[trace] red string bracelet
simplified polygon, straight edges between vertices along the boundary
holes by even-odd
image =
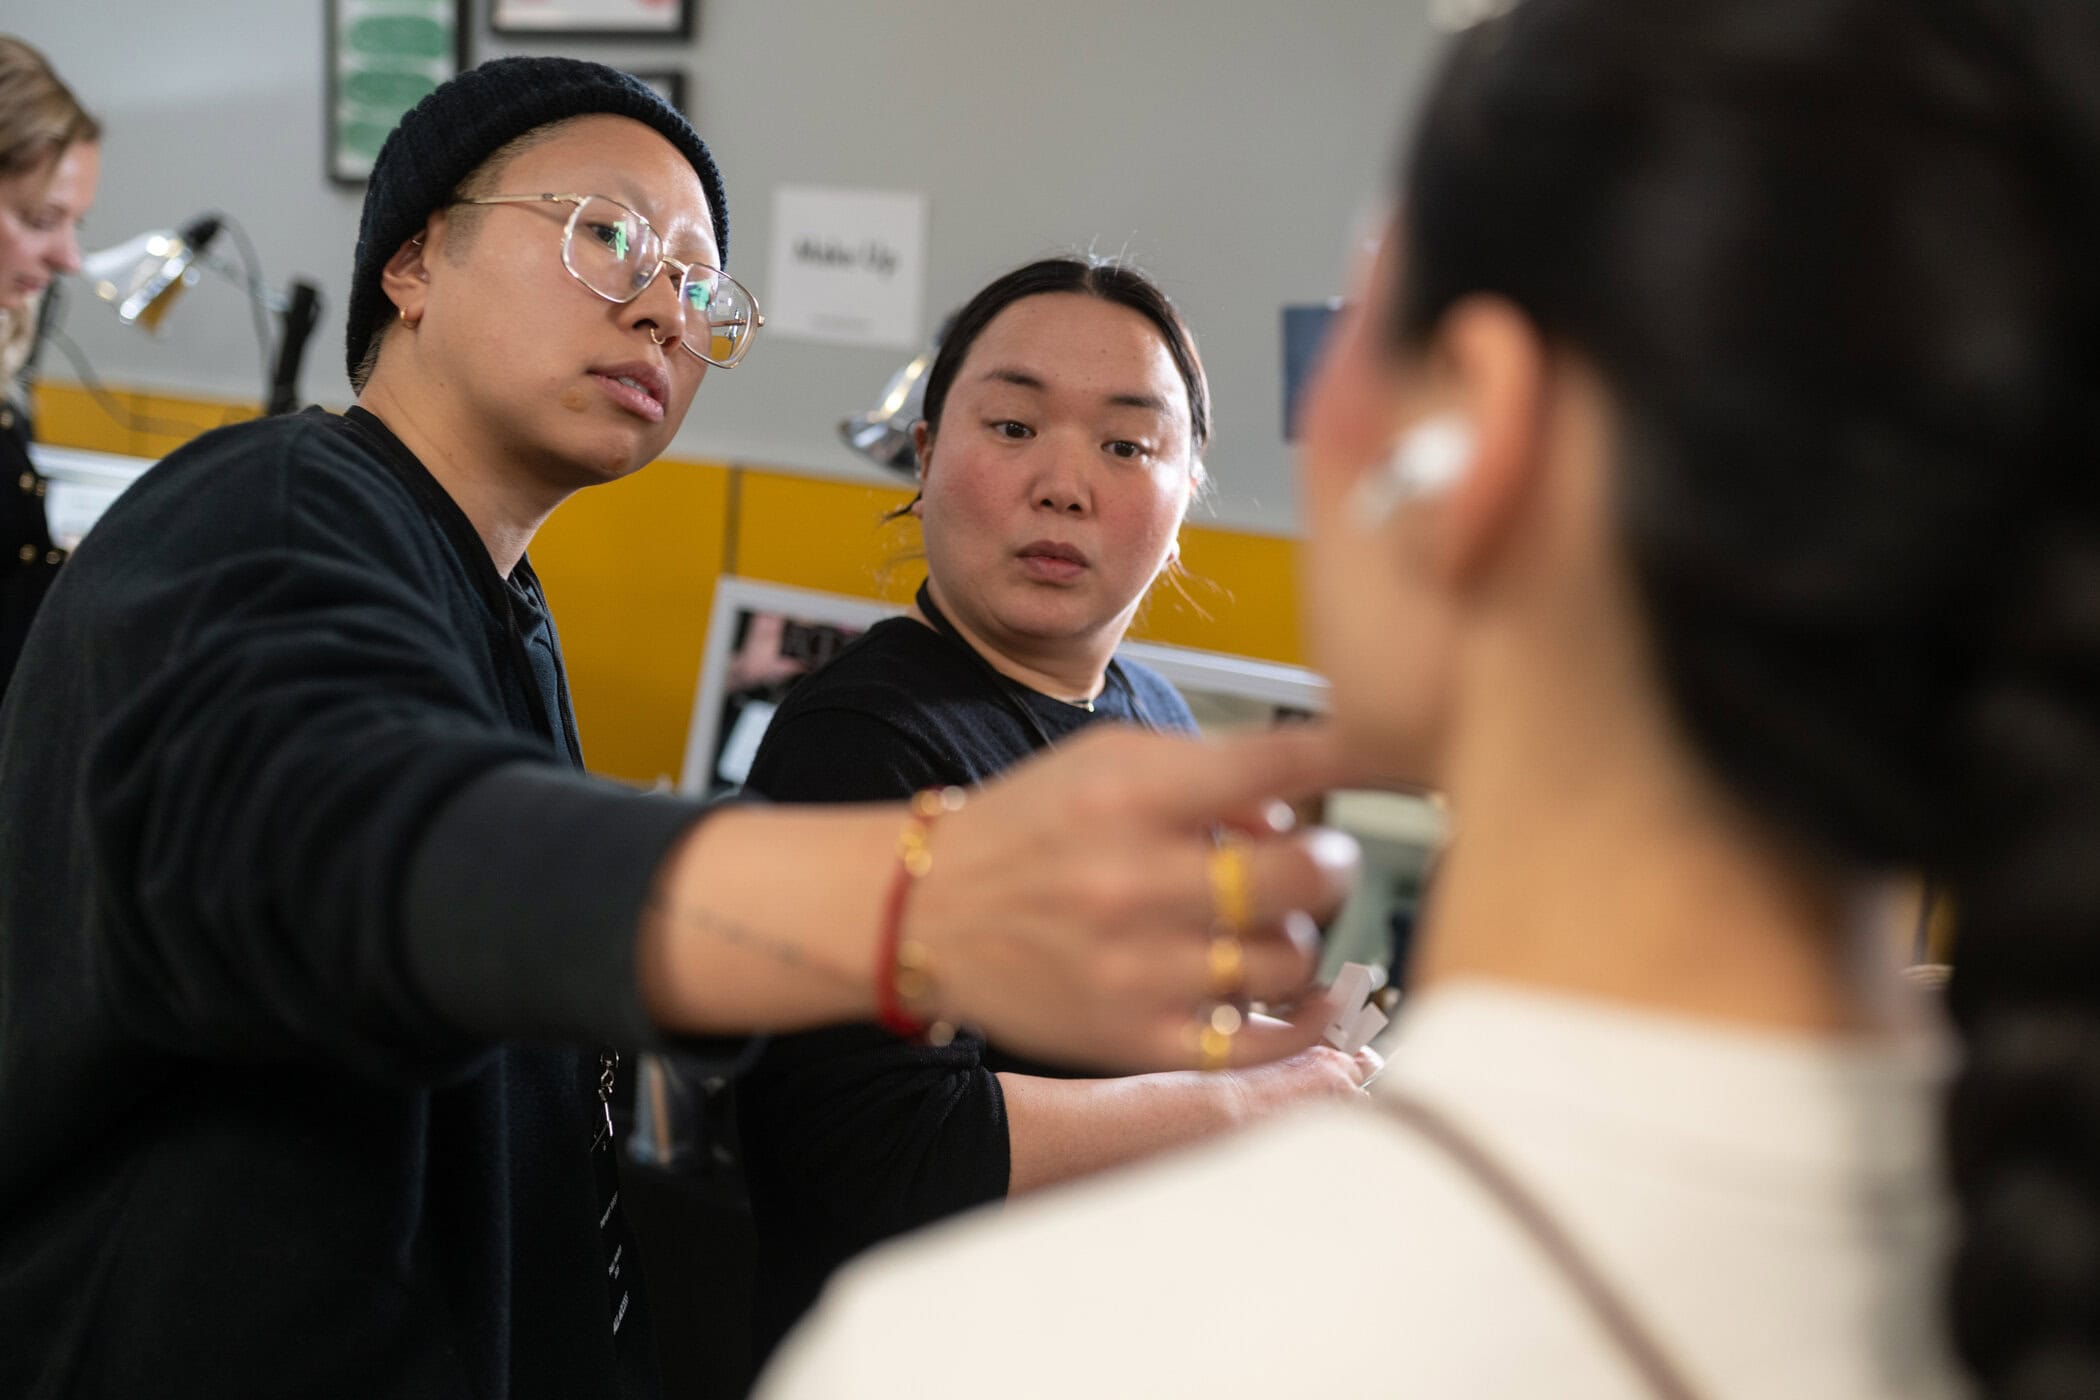
[[[934,978],[931,954],[922,944],[902,938],[903,913],[911,887],[932,868],[929,840],[932,825],[941,815],[961,809],[966,795],[960,787],[922,790],[913,797],[906,823],[898,838],[898,866],[889,888],[876,943],[874,980],[877,1020],[887,1030],[902,1037],[943,1045],[953,1036],[953,1027],[917,1014],[933,1001]]]

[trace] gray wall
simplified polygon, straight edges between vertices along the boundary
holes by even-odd
[[[764,298],[772,189],[784,183],[924,191],[929,197],[927,292],[921,328],[1001,270],[1048,251],[1128,252],[1163,281],[1193,323],[1214,382],[1216,518],[1227,524],[1288,532],[1296,518],[1280,425],[1279,307],[1338,291],[1346,231],[1384,189],[1403,114],[1419,90],[1435,42],[1423,0],[704,0],[689,42],[510,41],[486,32],[487,0],[474,0],[470,57],[555,49],[640,69],[683,68],[690,111],[726,170],[733,224],[731,268]],[[195,0],[173,7],[141,0],[8,1],[5,27],[40,45],[106,125],[104,187],[85,238],[91,248],[216,207],[233,213],[252,234],[272,282],[300,274],[323,286],[330,306],[308,356],[305,396],[338,407],[350,399],[340,354],[345,275],[354,243],[360,193],[331,184],[322,171],[322,0]],[[672,453],[885,481],[835,442],[835,420],[868,404],[904,354],[771,338],[738,370],[709,378]],[[208,278],[150,340],[75,293],[64,324],[111,383],[227,397],[260,397],[263,370],[246,306],[231,285]],[[70,379],[71,367],[52,353],[44,373]]]

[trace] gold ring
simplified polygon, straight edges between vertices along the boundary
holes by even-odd
[[[1229,1000],[1239,995],[1243,987],[1245,964],[1243,942],[1237,933],[1221,931],[1213,934],[1208,951],[1208,966],[1212,996],[1221,1001]]]
[[[1206,1071],[1221,1070],[1229,1064],[1233,1039],[1242,1027],[1243,1018],[1238,1008],[1225,1001],[1213,1005],[1197,1024],[1195,1034],[1199,1067]]]
[[[1229,834],[1221,838],[1208,857],[1206,867],[1215,918],[1219,931],[1236,937],[1245,932],[1251,920],[1251,861],[1249,844],[1244,836]]]

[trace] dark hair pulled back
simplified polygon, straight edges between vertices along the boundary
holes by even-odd
[[[1055,257],[1036,261],[1000,276],[977,293],[952,317],[926,381],[923,417],[930,430],[937,433],[948,393],[975,340],[1000,313],[1016,302],[1039,294],[1070,293],[1089,296],[1139,312],[1156,327],[1184,384],[1188,400],[1193,451],[1199,459],[1208,445],[1211,423],[1206,376],[1192,336],[1181,315],[1158,284],[1137,268],[1121,261]]]
[[[1954,888],[1963,919],[1951,1005],[1968,1047],[1947,1115],[1947,1157],[1964,1218],[1950,1289],[1952,1336],[1988,1396],[2100,1396],[2100,9],[2087,0],[1526,0],[1458,39],[1429,105],[1405,175],[1406,275],[1393,333],[1418,345],[1462,297],[1499,294],[1597,368],[1622,425],[1614,507],[1667,690],[1697,749],[1743,803],[1807,853],[1840,869],[1926,868]]]

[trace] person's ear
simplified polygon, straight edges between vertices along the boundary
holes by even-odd
[[[1349,508],[1354,525],[1364,532],[1382,530],[1398,509],[1409,503],[1434,500],[1448,494],[1469,466],[1477,444],[1469,421],[1459,412],[1446,411],[1422,420],[1403,430],[1384,459],[1359,477],[1350,493]]]
[[[396,307],[399,319],[412,327],[420,322],[427,306],[429,277],[428,266],[431,239],[436,236],[434,228],[427,225],[424,230],[404,242],[381,267],[382,291]]]
[[[1438,333],[1436,350],[1453,391],[1454,408],[1430,423],[1441,424],[1441,439],[1417,440],[1424,459],[1418,470],[1440,478],[1434,485],[1443,498],[1434,525],[1433,560],[1440,573],[1459,585],[1478,575],[1540,486],[1544,458],[1546,349],[1537,328],[1511,302],[1482,295],[1461,301],[1448,312]]]

